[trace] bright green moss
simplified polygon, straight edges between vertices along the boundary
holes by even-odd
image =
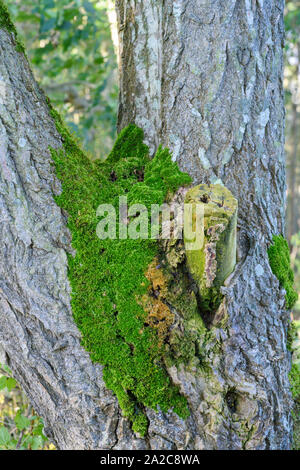
[[[11,20],[9,12],[6,6],[2,0],[0,0],[0,27],[1,29],[5,29],[10,32],[14,34],[14,36],[16,44],[16,51],[25,53],[25,50],[23,45],[19,39],[18,36],[16,29],[12,21]]]
[[[50,110],[64,143],[64,151],[52,151],[57,174],[62,183],[62,194],[56,197],[57,204],[69,213],[68,225],[72,235],[72,245],[76,252],[76,257],[69,256],[69,277],[72,289],[72,308],[75,321],[82,333],[84,347],[89,351],[92,360],[104,365],[104,379],[107,387],[114,391],[124,414],[132,421],[133,429],[143,435],[147,428],[147,420],[144,410],[145,406],[155,409],[159,406],[164,412],[172,408],[180,417],[186,417],[188,412],[185,398],[180,395],[178,388],[172,384],[164,368],[162,358],[166,347],[159,345],[156,331],[145,323],[147,315],[138,301],[147,291],[149,283],[145,275],[148,266],[158,253],[158,243],[153,240],[100,240],[96,235],[97,222],[96,209],[101,204],[113,204],[118,215],[119,196],[127,196],[128,200],[149,205],[151,201],[161,204],[169,192],[176,190],[179,186],[190,182],[190,178],[179,171],[169,152],[160,148],[153,160],[149,160],[148,149],[143,143],[143,132],[134,125],[130,125],[120,133],[112,151],[105,162],[92,162],[84,154],[64,126],[60,118],[50,104]]]
[[[289,351],[293,352],[293,342],[297,339],[298,333],[298,328],[295,322],[293,321],[292,321],[289,326],[287,334],[287,347]]]
[[[293,364],[289,375],[290,382],[292,395],[294,399],[300,401],[300,365],[298,364]]]
[[[269,247],[268,252],[269,260],[271,268],[273,273],[278,279],[281,287],[283,287],[286,291],[286,307],[289,311],[293,307],[298,297],[297,293],[293,287],[294,279],[294,275],[290,265],[290,256],[288,244],[286,240],[280,235],[274,235],[273,238],[273,244]]]
[[[295,361],[292,365],[291,370],[289,374],[289,378],[291,387],[291,392],[294,399],[294,406],[292,411],[293,423],[293,450],[300,450],[300,372],[299,355],[299,351],[296,345],[296,341],[298,337],[298,322],[291,322],[288,332],[288,348],[293,354],[293,360]]]
[[[143,137],[144,137],[142,129],[138,128],[139,127],[133,125],[129,125],[121,131],[118,138],[115,143],[112,150],[108,157],[112,164],[126,158],[131,157],[137,157],[137,159],[143,159],[148,157],[148,148],[143,142]]]

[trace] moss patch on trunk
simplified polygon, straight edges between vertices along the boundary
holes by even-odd
[[[288,244],[285,238],[281,235],[273,235],[273,245],[272,243],[268,250],[268,255],[271,269],[273,273],[279,281],[281,287],[285,289],[286,293],[286,307],[289,311],[293,307],[297,300],[298,295],[293,286],[294,282],[294,275],[292,269],[290,265],[290,254]]]
[[[13,33],[17,52],[20,52],[25,53],[24,45],[22,43],[19,38],[15,27],[10,17],[9,11],[8,10],[5,4],[2,0],[0,0],[0,28],[7,30],[8,32]]]
[[[144,436],[147,429],[147,419],[143,408],[148,407],[155,409],[159,406],[164,412],[172,408],[181,418],[188,415],[186,400],[181,396],[177,387],[172,384],[163,364],[164,345],[160,340],[158,332],[147,320],[149,313],[143,308],[141,299],[147,294],[150,282],[147,276],[147,269],[158,253],[158,244],[156,240],[111,239],[101,240],[95,235],[99,220],[96,216],[97,207],[101,204],[113,204],[118,215],[119,196],[126,195],[129,203],[142,203],[149,207],[153,203],[162,204],[168,193],[174,192],[179,186],[190,183],[190,177],[180,172],[176,164],[172,162],[170,152],[166,149],[159,148],[153,160],[149,158],[148,148],[143,144],[143,131],[131,124],[121,132],[112,151],[105,162],[92,162],[83,153],[53,108],[49,108],[64,142],[62,151],[51,151],[57,175],[62,185],[62,193],[55,197],[57,204],[68,212],[68,226],[72,234],[72,246],[76,252],[76,257],[69,255],[69,277],[72,289],[71,301],[74,318],[82,334],[82,343],[94,361],[104,365],[104,379],[106,384],[116,395],[124,414],[132,421],[133,430]],[[120,222],[117,215],[117,233]]]
[[[269,260],[272,271],[279,281],[281,287],[285,289],[286,293],[285,297],[287,310],[292,309],[296,302],[298,297],[298,295],[293,286],[294,282],[294,274],[290,265],[290,254],[287,240],[281,235],[273,235],[273,244],[269,247],[268,252]],[[294,399],[294,408],[292,413],[294,424],[294,437],[293,448],[299,450],[300,445],[299,430],[300,426],[299,421],[300,397],[300,364],[294,363],[289,374],[289,378],[291,386],[291,392]],[[288,331],[287,340],[287,346],[290,351],[293,352],[292,344],[295,338],[297,330],[294,323],[291,323]]]
[[[293,446],[294,450],[300,450],[300,365],[298,362],[297,364],[293,364],[291,370],[289,374],[289,378],[291,386],[291,391],[294,401],[294,406],[292,412],[293,422],[294,426],[293,433]]]

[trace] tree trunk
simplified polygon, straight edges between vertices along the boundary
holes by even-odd
[[[191,373],[183,367],[169,372],[188,399],[192,414],[191,419],[180,425],[182,443],[186,440],[188,446],[206,449],[288,449],[291,441],[290,397],[288,375],[291,360],[286,348],[286,330],[288,315],[284,309],[284,295],[269,267],[267,248],[273,234],[284,233],[285,188],[284,137],[284,111],[282,78],[283,16],[284,2],[280,0],[251,1],[173,0],[158,1],[118,0],[117,5],[120,34],[121,80],[119,118],[119,130],[132,121],[143,128],[146,134],[146,142],[154,154],[159,142],[170,148],[181,169],[188,172],[196,183],[223,183],[239,201],[239,261],[231,279],[223,290],[226,299],[223,306],[228,315],[228,327],[219,331],[222,342],[221,351],[208,357],[215,376],[207,382],[196,369]],[[162,420],[151,421],[150,432],[159,432],[162,438],[173,444],[171,419],[166,417]]]
[[[70,290],[67,274],[67,253],[71,252],[70,235],[66,227],[66,217],[54,201],[53,194],[59,191],[60,185],[54,175],[49,148],[60,148],[63,142],[57,131],[44,95],[36,83],[23,53],[17,52],[13,33],[0,29],[0,151],[1,166],[0,191],[1,234],[0,241],[0,342],[12,371],[31,401],[37,413],[44,418],[46,433],[59,449],[89,449],[132,448],[145,445],[142,441],[133,436],[128,422],[122,418],[116,398],[104,385],[101,366],[92,364],[88,353],[80,346],[80,334],[73,320],[70,304]]]
[[[72,252],[65,216],[55,203],[52,195],[61,189],[52,169],[49,147],[62,148],[62,140],[51,117],[45,97],[34,80],[24,54],[16,50],[14,34],[2,28],[0,32],[0,155],[1,163],[0,196],[1,226],[0,249],[0,340],[10,367],[37,411],[44,419],[48,436],[61,449],[289,449],[291,442],[291,400],[288,377],[290,357],[285,344],[288,315],[284,308],[284,293],[270,269],[266,248],[273,234],[283,233],[285,177],[283,146],[283,123],[284,119],[282,77],[283,1],[269,0],[255,2],[226,0],[221,2],[188,0],[142,1],[117,1],[121,44],[120,128],[132,121],[144,129],[147,142],[153,153],[159,143],[169,146],[182,170],[188,171],[196,183],[222,181],[239,201],[239,260],[234,273],[223,289],[224,299],[218,313],[225,321],[212,326],[210,338],[203,347],[209,375],[201,367],[173,366],[167,371],[187,399],[191,416],[183,421],[174,412],[162,413],[148,409],[149,429],[145,439],[134,434],[127,419],[123,418],[116,399],[105,387],[102,377],[102,366],[93,364],[80,343],[80,334],[72,318],[66,254]]]

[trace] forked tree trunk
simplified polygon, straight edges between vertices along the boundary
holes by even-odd
[[[183,0],[117,0],[121,42],[121,59],[120,128],[132,121],[144,129],[152,153],[160,142],[170,147],[181,168],[191,174],[195,182],[223,182],[239,200],[239,260],[234,273],[223,292],[225,296],[221,309],[227,322],[214,326],[211,341],[206,344],[206,362],[212,372],[209,376],[200,368],[188,368],[183,364],[169,368],[169,374],[187,398],[191,414],[185,421],[173,414],[147,410],[150,428],[144,440],[134,435],[127,420],[122,417],[116,398],[104,386],[101,366],[92,364],[88,354],[80,345],[80,336],[72,317],[66,253],[71,251],[65,216],[55,204],[52,193],[60,189],[53,173],[49,147],[59,148],[63,144],[52,119],[44,96],[36,84],[23,54],[16,51],[13,34],[1,29],[0,34],[0,157],[1,161],[0,198],[1,223],[0,248],[0,341],[12,370],[46,424],[46,432],[60,449],[289,449],[291,442],[291,400],[288,377],[290,358],[286,346],[287,313],[284,308],[284,295],[270,269],[266,248],[273,234],[283,232],[285,178],[283,146],[283,129],[284,117],[282,79],[283,1]]]

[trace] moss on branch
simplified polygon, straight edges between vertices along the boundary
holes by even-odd
[[[106,162],[92,162],[84,154],[63,124],[56,111],[50,108],[58,130],[63,140],[63,151],[51,151],[57,174],[62,184],[62,193],[55,198],[59,206],[68,212],[68,226],[72,234],[72,245],[76,252],[76,257],[69,256],[69,277],[72,289],[72,308],[75,321],[82,334],[82,342],[93,360],[104,365],[104,379],[106,384],[116,395],[123,412],[132,422],[134,431],[144,435],[147,429],[147,419],[144,411],[145,407],[160,408],[164,411],[172,409],[182,418],[188,415],[186,400],[181,396],[177,387],[172,384],[163,364],[165,345],[161,339],[160,330],[150,325],[148,309],[142,306],[150,285],[149,267],[159,252],[157,240],[110,239],[100,240],[95,233],[99,220],[96,216],[97,207],[101,204],[112,204],[118,214],[119,196],[126,195],[129,202],[138,202],[149,206],[152,202],[162,204],[168,193],[176,190],[179,186],[190,182],[190,178],[179,171],[168,150],[159,148],[154,159],[150,161],[148,149],[143,143],[143,131],[132,124],[121,132]]]
[[[0,0],[0,28],[6,30],[14,35],[14,39],[16,44],[16,48],[17,52],[20,52],[25,53],[25,50],[24,46],[20,40],[16,29],[11,19],[10,14],[7,7],[4,2]]]

